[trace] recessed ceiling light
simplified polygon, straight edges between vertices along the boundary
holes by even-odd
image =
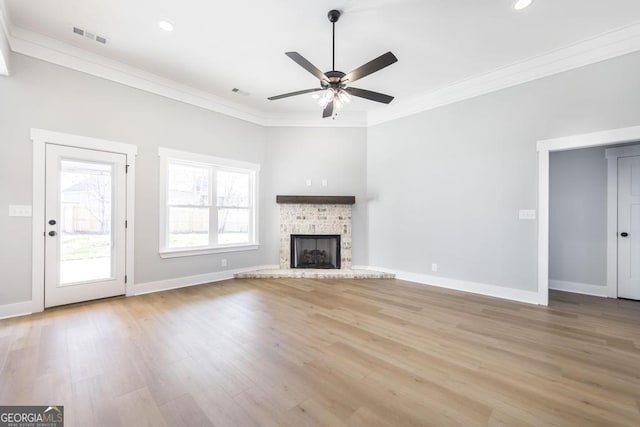
[[[514,8],[516,10],[520,10],[524,9],[528,7],[532,4],[534,0],[519,0],[515,3]]]
[[[165,20],[162,20],[158,22],[158,27],[165,31],[169,31],[167,32],[173,31],[174,27],[172,26],[174,25],[169,22]]]

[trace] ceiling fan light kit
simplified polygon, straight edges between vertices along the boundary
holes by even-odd
[[[532,4],[534,0],[517,0],[515,4],[514,5],[514,9],[516,10],[520,10],[524,9],[528,7]]]
[[[286,55],[299,65],[320,80],[320,88],[302,90],[275,96],[267,98],[271,101],[308,93],[324,91],[322,95],[315,93],[313,97],[318,99],[318,103],[323,109],[323,118],[337,116],[337,110],[350,102],[352,96],[358,97],[381,103],[389,104],[394,98],[388,95],[367,90],[351,87],[351,83],[378,71],[398,61],[393,53],[388,52],[346,74],[335,69],[335,24],[339,19],[342,13],[338,10],[332,10],[327,13],[333,28],[332,70],[324,73],[297,52],[285,52]]]

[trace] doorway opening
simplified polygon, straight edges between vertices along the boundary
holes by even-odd
[[[552,152],[550,156],[549,173],[550,177],[549,200],[549,289],[603,297],[640,299],[640,272],[636,271],[640,266],[640,236],[629,231],[640,227],[640,181],[634,184],[634,179],[640,180],[640,145],[633,143],[622,145],[592,147]],[[608,281],[608,268],[618,276]]]
[[[640,126],[636,126],[562,138],[541,141],[537,142],[539,172],[538,199],[539,214],[538,233],[538,287],[539,303],[547,306],[549,297],[549,274],[550,212],[549,208],[550,198],[550,153],[554,152],[601,146],[609,148],[613,146],[628,145],[640,141]],[[606,284],[607,292],[606,296],[617,297],[618,272],[617,265],[617,249],[612,252],[611,247],[617,247],[619,238],[625,236],[618,236],[618,217],[612,213],[609,200],[613,197],[618,198],[617,190],[612,191],[611,168],[607,167],[607,228],[606,235],[607,243]],[[610,293],[615,286],[616,296]],[[608,165],[613,161],[608,158]],[[617,188],[617,179],[614,184]]]

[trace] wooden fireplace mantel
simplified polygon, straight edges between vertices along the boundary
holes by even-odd
[[[276,195],[276,202],[279,204],[336,204],[351,205],[355,204],[355,196],[316,196],[294,195]]]

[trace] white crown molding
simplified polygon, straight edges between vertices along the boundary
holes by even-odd
[[[162,96],[267,127],[365,127],[372,126],[521,84],[640,50],[640,22],[608,32],[538,56],[460,81],[454,84],[421,94],[406,100],[396,100],[394,104],[368,113],[344,111],[339,120],[328,120],[300,114],[277,114],[265,112],[223,99],[212,94],[189,86],[86,51],[45,36],[13,26],[8,18],[8,14],[4,13],[5,30],[11,49],[16,52]],[[0,12],[6,11],[4,0],[0,0]]]
[[[436,90],[427,92],[407,100],[398,102],[388,108],[368,113],[368,126],[372,126],[482,95],[528,82],[634,52],[640,50],[640,23],[636,23],[573,44],[553,51],[482,74]]]
[[[299,115],[271,115],[216,96],[208,92],[196,89],[189,86],[89,52],[51,38],[13,26],[9,33],[10,48],[15,52],[112,81],[158,95],[263,126],[302,127],[366,127],[366,117],[364,113],[355,113],[345,114],[337,121]]]
[[[11,49],[15,52],[39,59],[109,80],[159,95],[220,113],[243,120],[262,125],[264,124],[264,119],[261,113],[238,104],[234,104],[204,91],[198,90],[188,86],[124,64],[86,51],[48,37],[19,28],[11,28],[10,41]]]
[[[303,115],[291,114],[282,115],[274,114],[268,116],[263,124],[268,127],[329,127],[333,128],[342,127],[367,127],[367,116],[365,112],[353,112],[344,110],[339,112],[336,120],[322,118],[319,109],[312,118]]]

